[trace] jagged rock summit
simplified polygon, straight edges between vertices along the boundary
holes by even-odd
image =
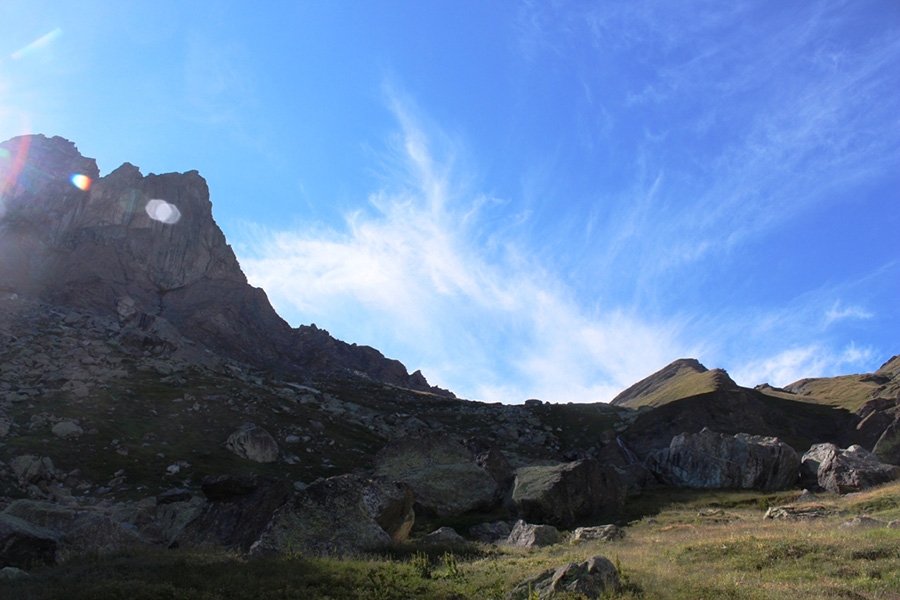
[[[60,137],[27,134],[0,144],[0,290],[25,295],[56,306],[68,306],[138,324],[144,330],[166,330],[173,327],[181,336],[218,354],[285,377],[302,377],[305,373],[351,369],[392,385],[446,395],[450,392],[431,387],[419,371],[411,375],[399,361],[387,359],[374,348],[341,342],[313,325],[292,329],[273,309],[264,291],[249,285],[230,246],[214,220],[207,184],[197,171],[144,176],[136,166],[126,163],[102,178],[95,160],[82,156],[73,143]]]

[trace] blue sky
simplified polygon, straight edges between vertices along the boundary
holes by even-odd
[[[739,383],[784,385],[802,377],[872,371],[900,350],[900,6],[896,1],[725,2],[440,2],[126,2],[6,0],[0,6],[0,139],[33,132],[67,137],[106,174],[126,161],[154,173],[197,169],[209,182],[215,214],[251,283],[264,288],[279,313],[293,325],[315,323],[345,341],[371,345],[465,398],[514,403],[533,397],[556,402],[603,401],[680,356],[694,356],[711,368],[724,367]]]

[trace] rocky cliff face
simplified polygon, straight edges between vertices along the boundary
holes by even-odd
[[[54,305],[69,306],[103,315],[116,315],[122,322],[159,320],[172,325],[182,336],[218,354],[285,376],[301,377],[312,371],[354,370],[390,384],[446,395],[450,393],[431,387],[420,373],[410,375],[400,362],[387,359],[375,349],[347,344],[312,326],[293,329],[275,313],[263,291],[249,285],[230,246],[214,221],[207,183],[196,171],[145,176],[129,162],[102,178],[94,160],[82,156],[73,143],[59,137],[20,136],[0,145],[0,289],[33,297]]]

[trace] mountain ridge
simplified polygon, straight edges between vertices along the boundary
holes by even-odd
[[[313,371],[350,369],[394,385],[445,395],[452,392],[429,385],[420,371],[410,374],[401,362],[386,358],[376,349],[344,342],[313,326],[290,327],[273,309],[264,291],[250,286],[233,252],[213,218],[208,186],[197,171],[146,176],[128,162],[101,178],[95,160],[82,156],[73,142],[60,138],[35,135],[16,137],[0,145],[6,159],[0,162],[0,177],[4,182],[4,218],[0,226],[0,286],[50,302],[126,319],[165,320],[187,338],[215,352],[285,376],[301,378]],[[154,201],[164,208],[165,218],[156,220],[149,209]],[[85,190],[74,184],[73,176],[87,177]]]

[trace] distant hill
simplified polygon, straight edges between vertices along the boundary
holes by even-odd
[[[737,385],[723,369],[710,370],[693,358],[677,359],[659,371],[636,383],[619,394],[611,401],[612,405],[633,408],[639,408],[644,406],[657,407],[676,400],[719,390],[737,389]]]
[[[827,378],[805,378],[784,387],[785,391],[807,400],[844,408],[854,412],[859,410],[869,401],[877,398],[896,399],[900,398],[900,355],[893,357],[873,373],[857,374]]]

